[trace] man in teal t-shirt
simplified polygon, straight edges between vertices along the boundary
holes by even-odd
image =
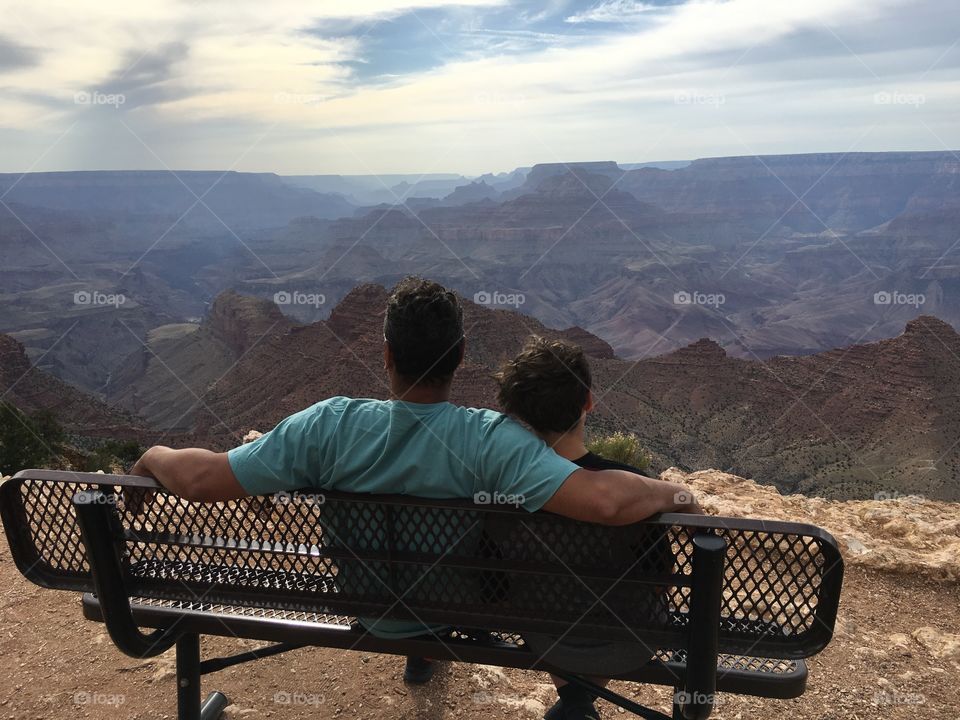
[[[619,470],[588,471],[555,454],[539,439],[499,412],[456,407],[448,402],[454,373],[464,358],[465,343],[462,308],[456,295],[434,282],[408,277],[397,285],[389,299],[384,324],[384,366],[390,379],[391,401],[331,398],[287,418],[258,440],[223,454],[197,448],[174,449],[157,445],[147,450],[130,472],[155,478],[169,491],[192,500],[210,502],[311,487],[373,493],[400,493],[430,498],[469,498],[479,493],[513,495],[527,511],[543,509],[579,520],[617,525],[636,522],[658,512],[683,511],[688,494],[683,487]],[[421,624],[394,620],[367,624],[370,631],[388,638],[433,630]]]
[[[418,403],[398,400],[386,401],[333,397],[287,418],[255,442],[235,448],[228,453],[230,466],[239,484],[251,495],[313,487],[351,492],[401,494],[429,498],[472,498],[484,493],[512,498],[530,512],[539,510],[578,466],[561,457],[516,422],[498,412],[459,407],[448,402]],[[403,620],[359,618],[362,625],[378,637],[403,638],[443,629]]]

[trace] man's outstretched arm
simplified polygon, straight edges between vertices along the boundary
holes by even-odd
[[[597,471],[582,469],[572,473],[549,500],[543,506],[544,510],[575,519],[609,525],[625,525],[643,520],[655,514],[665,512],[698,513],[702,514],[702,510],[690,492],[684,486],[619,470],[607,470]]]
[[[174,494],[189,500],[204,502],[216,502],[244,497],[248,495],[236,478],[225,453],[217,453],[199,448],[173,449],[163,446],[155,446],[148,449],[132,468],[131,474],[154,478],[168,490]]]

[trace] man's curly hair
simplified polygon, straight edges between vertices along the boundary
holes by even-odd
[[[521,353],[503,365],[494,376],[499,385],[498,398],[501,406],[505,412],[518,418],[539,432],[566,433],[575,427],[580,420],[592,383],[590,368],[586,356],[579,346],[560,340],[551,341],[534,335],[528,341]]]
[[[425,384],[441,384],[450,381],[461,360],[461,352],[464,342],[463,311],[458,297],[438,283],[410,275],[400,281],[394,288],[388,300],[384,325],[384,336],[392,352],[397,372],[410,383]]]

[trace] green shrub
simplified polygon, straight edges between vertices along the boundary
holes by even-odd
[[[593,438],[586,443],[588,450],[604,458],[629,465],[645,471],[650,465],[650,456],[643,448],[637,436],[621,432],[616,432],[609,435]]]
[[[131,440],[125,441],[107,440],[97,447],[88,455],[81,459],[79,470],[86,472],[94,472],[101,470],[106,473],[124,472],[142,455],[143,449],[136,441]]]
[[[23,469],[43,467],[56,457],[59,447],[63,440],[63,432],[51,413],[43,412],[33,416],[27,415],[8,402],[0,402],[0,475],[10,475]]]

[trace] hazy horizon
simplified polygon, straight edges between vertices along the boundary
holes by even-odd
[[[424,173],[418,169],[383,173],[369,172],[329,172],[321,171],[288,172],[267,168],[233,168],[226,171],[256,174],[275,174],[281,177],[324,175],[351,177],[399,176],[426,179],[445,177],[452,178],[460,177],[477,178],[487,174],[498,175],[530,168],[539,163],[527,163],[512,167],[482,170],[478,172],[461,172],[454,170],[432,170]],[[225,172],[223,167],[208,167],[182,168],[135,167],[125,168],[94,167],[90,168],[68,168],[52,170],[0,170],[0,175],[23,175],[48,172],[70,173],[81,172],[176,172]],[[754,157],[751,155],[718,155],[699,157],[644,160],[620,160],[607,158],[587,160],[563,160],[549,161],[542,164],[573,165],[590,162],[613,162],[620,166],[671,164],[688,164],[698,160],[744,157]],[[837,155],[850,156],[885,153],[941,153],[958,154],[960,150],[949,149],[931,150],[906,149],[874,150],[860,150],[852,152],[845,152],[838,150],[818,150],[803,152],[768,153],[760,156],[793,155]]]

